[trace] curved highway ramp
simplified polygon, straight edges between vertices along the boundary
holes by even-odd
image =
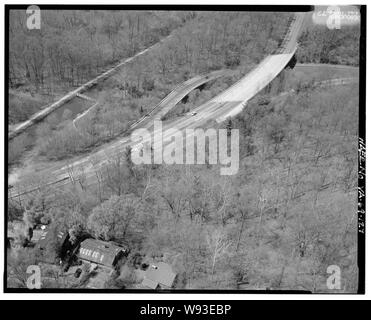
[[[249,100],[273,80],[288,64],[295,53],[297,46],[297,39],[300,33],[305,17],[305,13],[297,13],[291,23],[281,47],[276,54],[269,55],[251,72],[225,91],[206,103],[194,109],[195,116],[186,115],[163,126],[163,130],[170,128],[182,129],[199,127],[211,120],[222,121],[239,113],[244,107]],[[67,185],[71,181],[69,172],[73,167],[75,171],[81,170],[85,173],[86,179],[94,179],[95,170],[108,162],[112,155],[124,150],[129,146],[134,147],[136,146],[130,141],[130,137],[126,137],[108,144],[99,150],[72,162],[68,164],[61,165],[57,168],[42,170],[54,179],[47,184]],[[32,191],[38,188],[27,188],[27,190],[14,190],[11,197],[15,197]],[[153,114],[149,113],[152,117],[148,116],[140,121],[154,120]],[[175,89],[174,96],[179,98],[183,95],[178,95]]]
[[[132,123],[127,133],[139,126],[149,128],[152,124],[152,120],[159,120],[178,104],[180,101],[194,90],[207,83],[229,74],[232,71],[227,69],[225,70],[219,70],[204,74],[198,75],[184,82],[179,84],[162,100],[144,116],[138,120]],[[91,110],[99,103],[87,96],[78,93],[76,96],[96,103],[73,120],[73,124],[76,130],[77,126],[76,122],[86,115]],[[17,190],[12,187],[9,191],[10,199],[37,189],[37,187],[25,190]],[[84,164],[84,167],[88,166],[89,157],[85,157],[81,163],[81,161],[75,162],[73,166],[77,164],[80,165]],[[103,151],[107,154],[107,150],[111,149],[108,144]],[[54,182],[65,181],[67,177],[64,177]],[[120,144],[127,141],[124,139],[119,141]],[[114,143],[114,149],[116,149],[116,145]],[[61,169],[62,171],[65,167]]]
[[[248,100],[252,98],[278,76],[279,73],[285,68],[292,58],[296,51],[297,47],[296,39],[298,38],[305,18],[305,14],[301,13],[296,15],[284,40],[281,48],[278,54],[269,55],[251,72],[240,80],[234,85],[218,96],[211,100],[212,101],[217,104],[223,104],[233,102],[235,102],[233,107],[228,110],[216,119],[217,122],[221,122],[228,118],[236,115],[242,111]]]

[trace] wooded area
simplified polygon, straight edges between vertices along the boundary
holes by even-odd
[[[164,43],[134,60],[120,72],[97,87],[100,93],[98,98],[99,104],[82,122],[79,131],[72,127],[72,116],[57,118],[52,114],[39,127],[34,134],[35,151],[51,160],[71,157],[78,153],[87,152],[93,147],[108,141],[126,130],[133,121],[138,119],[150,110],[178,84],[198,74],[224,68],[236,69],[234,76],[222,79],[218,89],[214,89],[215,93],[236,81],[254,67],[263,57],[277,49],[287,29],[289,13],[236,12],[177,12],[173,14],[180,20],[177,24],[173,23],[172,28],[176,27],[182,22],[184,26],[172,32],[170,38]],[[9,165],[16,164],[25,149],[32,147],[28,145],[28,133],[20,136],[9,144]],[[113,16],[111,12],[95,13],[99,18],[88,20],[95,25],[102,21],[112,21],[113,17],[120,16],[120,11]],[[129,13],[121,13],[126,23],[122,22],[114,39],[119,38],[130,30],[126,17]],[[101,47],[103,29],[97,28],[96,37],[84,39],[88,41],[98,42]],[[74,13],[75,19],[84,21],[94,13]],[[146,14],[142,13],[130,13],[131,19]],[[94,60],[76,58],[72,61],[94,62]],[[107,60],[97,60],[104,65],[104,61],[112,61],[112,57],[107,56]],[[73,75],[78,75],[77,71],[70,74],[70,79],[78,80]],[[165,21],[173,21],[171,15],[164,17]],[[72,30],[81,29],[81,24],[77,24]],[[160,15],[160,13],[152,14],[148,13],[150,17]],[[79,45],[68,42],[72,48]],[[80,70],[77,63],[72,69]],[[37,87],[37,80],[30,81]],[[58,34],[54,27],[50,32]],[[17,106],[10,105],[10,111]],[[108,43],[109,38],[107,34],[105,38]],[[93,67],[87,70],[97,71]],[[147,30],[143,27],[138,30]],[[131,54],[125,53],[123,57]]]
[[[84,186],[83,172],[77,172],[71,167],[71,175],[80,178],[78,183],[52,195],[48,189],[41,190],[31,199],[24,212],[15,202],[10,203],[10,219],[23,219],[32,225],[48,222],[65,227],[77,236],[86,232],[103,240],[125,241],[137,252],[154,256],[165,252],[168,260],[183,276],[178,288],[238,288],[238,282],[248,282],[250,288],[286,288],[325,291],[326,268],[330,264],[341,265],[346,292],[355,292],[357,285],[356,256],[356,235],[357,129],[357,88],[353,87],[327,90],[319,89],[300,92],[277,103],[263,106],[253,101],[240,116],[224,125],[240,129],[241,154],[239,175],[231,177],[218,176],[218,166],[133,166],[128,151],[113,158],[105,169],[96,168],[96,188]],[[112,281],[130,288],[130,283],[119,278]],[[29,259],[34,259],[31,249],[24,249]]]
[[[278,97],[286,87],[291,71],[285,71],[259,95],[250,101],[239,115],[220,124],[208,123],[212,128],[239,129],[240,158],[238,175],[220,176],[220,165],[133,165],[129,149],[109,157],[107,166],[100,166],[94,157],[90,158],[95,177],[93,184],[88,182],[84,170],[68,165],[69,183],[63,188],[41,187],[21,203],[17,197],[8,201],[8,218],[10,223],[22,222],[28,228],[17,230],[15,242],[19,247],[17,255],[8,254],[8,286],[25,287],[27,265],[39,263],[37,248],[30,247],[30,235],[25,231],[46,223],[55,234],[61,228],[68,230],[72,240],[77,241],[88,235],[98,239],[127,245],[132,249],[127,261],[135,261],[139,256],[158,257],[171,265],[178,274],[176,289],[289,289],[330,292],[326,285],[328,265],[339,265],[342,271],[342,289],[336,292],[357,292],[357,179],[358,85],[323,88],[299,84],[292,93]],[[169,40],[135,60],[112,78],[97,86],[98,106],[84,118],[78,130],[73,128],[71,116],[49,117],[37,127],[33,136],[19,135],[9,146],[9,165],[16,163],[31,143],[38,158],[51,161],[76,156],[118,136],[135,120],[152,108],[179,83],[195,75],[212,70],[227,68],[232,69],[232,74],[207,85],[203,92],[196,90],[170,117],[186,112],[228,87],[254,67],[263,57],[277,49],[287,27],[288,13],[234,12],[82,12],[47,12],[45,23],[49,27],[39,33],[30,32],[36,43],[26,39],[21,20],[15,12],[11,27],[11,85],[38,91],[62,84],[72,86],[96,74],[101,68],[144,48],[171,32]],[[331,32],[321,30],[301,36],[297,59],[302,62],[357,64],[358,47],[349,45],[358,41],[352,29]],[[117,289],[134,288],[137,280],[132,263],[111,274],[104,287]],[[35,172],[21,178],[24,186],[40,185],[51,179]],[[58,276],[48,285],[52,288],[71,288]],[[50,243],[48,250],[58,250],[55,243]],[[81,282],[78,288],[84,288],[85,283]]]
[[[324,26],[315,26],[303,33],[299,40],[300,45],[297,54],[299,63],[325,63],[346,65],[359,66],[359,54],[360,32],[359,24],[355,26],[344,26],[340,29],[331,30]]]
[[[10,35],[10,46],[9,50],[10,68],[9,81],[11,86],[18,86],[30,81],[37,89],[41,87],[47,91],[51,91],[59,82],[77,85],[91,78],[108,65],[111,65],[121,59],[132,56],[136,52],[153,44],[192,17],[192,13],[151,11],[102,11],[96,10],[90,11],[78,10],[80,11],[42,10],[42,27],[38,30],[28,30],[25,25],[26,21],[26,16],[22,10],[11,10],[9,31]]]

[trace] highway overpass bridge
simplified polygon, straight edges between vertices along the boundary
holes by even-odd
[[[230,117],[236,116],[246,106],[247,102],[265,87],[289,64],[295,53],[297,48],[297,40],[304,22],[305,13],[297,13],[291,22],[285,37],[280,48],[275,53],[268,56],[250,72],[236,83],[223,92],[204,104],[194,109],[195,116],[184,115],[163,125],[163,132],[170,128],[175,128],[179,130],[200,127],[212,119],[221,122]],[[40,174],[51,177],[45,184],[56,187],[67,185],[72,182],[70,173],[71,167],[75,170],[81,169],[84,173],[87,181],[96,179],[95,174],[96,170],[106,165],[115,154],[125,151],[127,147],[135,147],[136,145],[130,141],[130,137],[124,137],[112,142],[108,143],[92,153],[50,168],[45,168]],[[149,127],[154,120],[160,118],[172,104],[168,101],[179,101],[184,98],[186,92],[202,84],[205,78],[201,78],[189,82],[189,86],[185,85],[186,90],[178,90],[177,88],[167,97],[162,102],[162,107],[158,109],[154,108],[147,117],[141,119],[135,125],[140,124],[145,127]],[[38,189],[38,186],[32,187],[28,186],[23,189],[21,185],[13,187],[10,197],[19,197],[33,191]],[[348,80],[341,80],[338,84],[346,84]],[[153,132],[153,136],[159,133]],[[215,72],[215,76],[220,75]]]

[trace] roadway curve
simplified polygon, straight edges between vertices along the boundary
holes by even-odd
[[[348,85],[353,84],[358,82],[358,77],[353,77],[351,78],[340,78],[318,81],[311,83],[307,83],[312,87],[329,87],[343,85]],[[128,146],[136,147],[135,145],[130,143],[128,139],[126,140],[121,140],[120,142],[121,146],[115,144],[106,149],[105,155],[107,158],[110,153],[110,148],[115,150],[112,154],[122,151]],[[88,174],[92,164],[94,169],[99,169],[103,165],[109,161],[104,160],[99,163],[93,164],[94,159],[89,159],[90,163],[83,161],[75,161],[72,165],[84,166],[87,170]],[[28,190],[17,189],[20,191],[14,190],[8,190],[11,192],[7,195],[11,198],[19,197],[37,190],[37,186],[36,188],[26,189]],[[57,180],[46,183],[44,186],[50,186],[54,185],[58,183],[60,187],[61,186],[70,183],[70,176],[64,175]],[[282,93],[277,96],[273,97],[271,101],[272,102],[284,96],[295,93],[295,88],[290,90]],[[166,130],[169,129],[169,126],[165,126]],[[58,169],[57,171],[51,171],[54,173],[58,173]],[[67,169],[67,165],[65,167],[61,169]],[[91,177],[91,173],[89,176]],[[96,154],[99,155],[99,153]]]
[[[140,126],[142,128],[150,128],[152,124],[152,120],[156,119],[159,120],[172,109],[185,97],[193,90],[205,84],[218,78],[229,74],[232,70],[219,70],[204,74],[198,75],[184,82],[179,84],[162,100],[143,117],[131,124],[131,125],[127,131],[127,134],[134,129]],[[73,125],[77,130],[77,122],[89,112],[98,105],[99,102],[87,96],[78,93],[76,96],[83,99],[95,102],[91,107],[84,112],[78,115],[73,121]],[[15,192],[13,190],[11,197],[24,193],[23,191]],[[57,168],[45,168],[45,171],[53,171]],[[17,181],[10,181],[11,184],[16,184]],[[103,148],[107,149],[107,143]]]
[[[142,128],[145,122],[147,128],[149,122],[150,124],[150,120],[160,120],[170,111],[184,98],[191,92],[197,88],[205,84],[218,78],[229,74],[232,70],[219,70],[208,73],[198,75],[178,85],[162,100],[153,108],[146,114],[138,120],[131,124],[127,132],[136,128],[140,125],[142,125]],[[79,120],[92,110],[100,102],[97,102],[95,100],[88,97],[90,101],[94,101],[95,103],[88,109],[84,112],[80,114],[73,120],[73,124],[76,129],[76,122]],[[82,95],[78,95],[79,97],[86,98],[86,96]]]
[[[297,46],[297,39],[304,21],[305,14],[299,12],[293,21],[285,38],[279,53],[270,55],[263,60],[256,68],[231,87],[206,103],[193,110],[198,113],[194,116],[187,115],[163,125],[163,131],[172,128],[183,130],[187,128],[193,128],[200,127],[211,120],[223,121],[229,117],[237,115],[241,111],[248,101],[267,85],[284,69],[295,53]],[[94,178],[96,170],[107,164],[109,160],[114,155],[125,150],[128,146],[132,147],[136,146],[131,142],[130,137],[125,137],[106,145],[97,151],[68,164],[62,165],[54,170],[48,170],[47,174],[54,179],[49,184],[65,185],[71,182],[69,172],[71,169],[76,170],[82,169],[86,177],[86,180],[91,182]],[[28,191],[19,189],[13,195],[26,193],[31,191],[27,187]],[[168,139],[170,136],[163,136],[163,139]],[[153,117],[148,117],[147,121],[155,118]],[[158,134],[158,132],[153,132],[153,136]]]

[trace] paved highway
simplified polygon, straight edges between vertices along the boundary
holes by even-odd
[[[160,40],[160,41],[155,44],[136,54],[132,57],[125,59],[115,66],[102,73],[93,79],[80,86],[76,89],[68,93],[64,96],[53,103],[49,106],[43,109],[31,116],[28,120],[17,125],[9,132],[8,139],[10,140],[17,136],[36,123],[41,120],[54,111],[72,99],[86,91],[88,89],[111,76],[122,67],[130,62],[137,57],[142,55],[148,51],[156,47],[171,36],[170,35]]]
[[[160,120],[171,110],[184,98],[191,92],[195,89],[211,81],[215,80],[220,77],[227,75],[232,71],[228,70],[218,70],[211,72],[196,76],[182,83],[177,86],[162,100],[153,108],[145,115],[135,122],[130,126],[129,131],[134,129],[140,126],[142,128],[144,127],[149,128],[153,120]],[[99,104],[97,102],[84,112],[76,117],[73,121],[73,125],[77,130],[76,122],[86,115],[88,113],[96,106]],[[79,94],[76,96],[84,98],[91,101],[96,101],[93,99]]]
[[[187,128],[193,128],[200,127],[211,120],[222,121],[241,112],[246,103],[269,83],[284,69],[295,53],[297,44],[296,41],[299,35],[304,19],[305,14],[298,13],[292,23],[283,42],[283,46],[277,54],[268,55],[257,67],[231,87],[206,103],[194,109],[195,116],[186,115],[178,119],[163,124],[163,131],[172,128],[183,130]],[[98,150],[88,155],[75,160],[52,170],[48,168],[48,175],[54,178],[48,183],[53,184],[64,185],[70,183],[68,171],[72,167],[75,171],[82,167],[88,181],[94,181],[95,171],[106,164],[113,155],[125,150],[128,146],[135,147],[135,145],[130,141],[130,137],[124,137],[107,144]],[[162,113],[151,114],[143,120],[142,127],[151,128],[153,120],[161,117]],[[174,90],[173,99],[180,101],[184,96]],[[28,192],[29,190],[17,189],[13,194]],[[166,108],[161,109],[165,113]],[[159,134],[155,131],[153,135]],[[190,89],[194,85],[190,85]]]
[[[220,70],[198,75],[176,86],[169,95],[168,95],[162,100],[144,116],[131,125],[129,131],[133,130],[137,127],[144,128],[151,128],[154,119],[159,120],[182,100],[186,96],[195,89],[205,84],[218,78],[229,74],[231,70]],[[111,146],[107,143],[102,149],[91,156],[85,157],[81,160],[74,161],[72,165],[75,169],[79,165],[83,165],[85,169],[89,168],[91,158],[99,158],[116,153],[111,150],[124,150],[129,139],[125,138],[119,140]],[[76,122],[84,116],[98,104],[96,101],[90,108],[83,113],[77,116],[72,122],[77,130]],[[60,176],[58,166],[53,164],[51,167],[47,167],[43,172],[51,172]],[[11,194],[12,197],[25,192],[22,187],[17,186],[20,188],[19,193],[14,187]],[[78,93],[76,96],[91,101],[95,101],[94,99]],[[63,173],[61,179],[60,177],[56,179],[58,181],[64,181],[67,176]],[[11,184],[17,184],[16,178],[15,181],[10,181]],[[117,146],[123,143],[125,144],[120,147]],[[62,171],[68,167],[63,166]],[[104,160],[101,164],[107,163]],[[31,188],[32,191],[35,188]]]

